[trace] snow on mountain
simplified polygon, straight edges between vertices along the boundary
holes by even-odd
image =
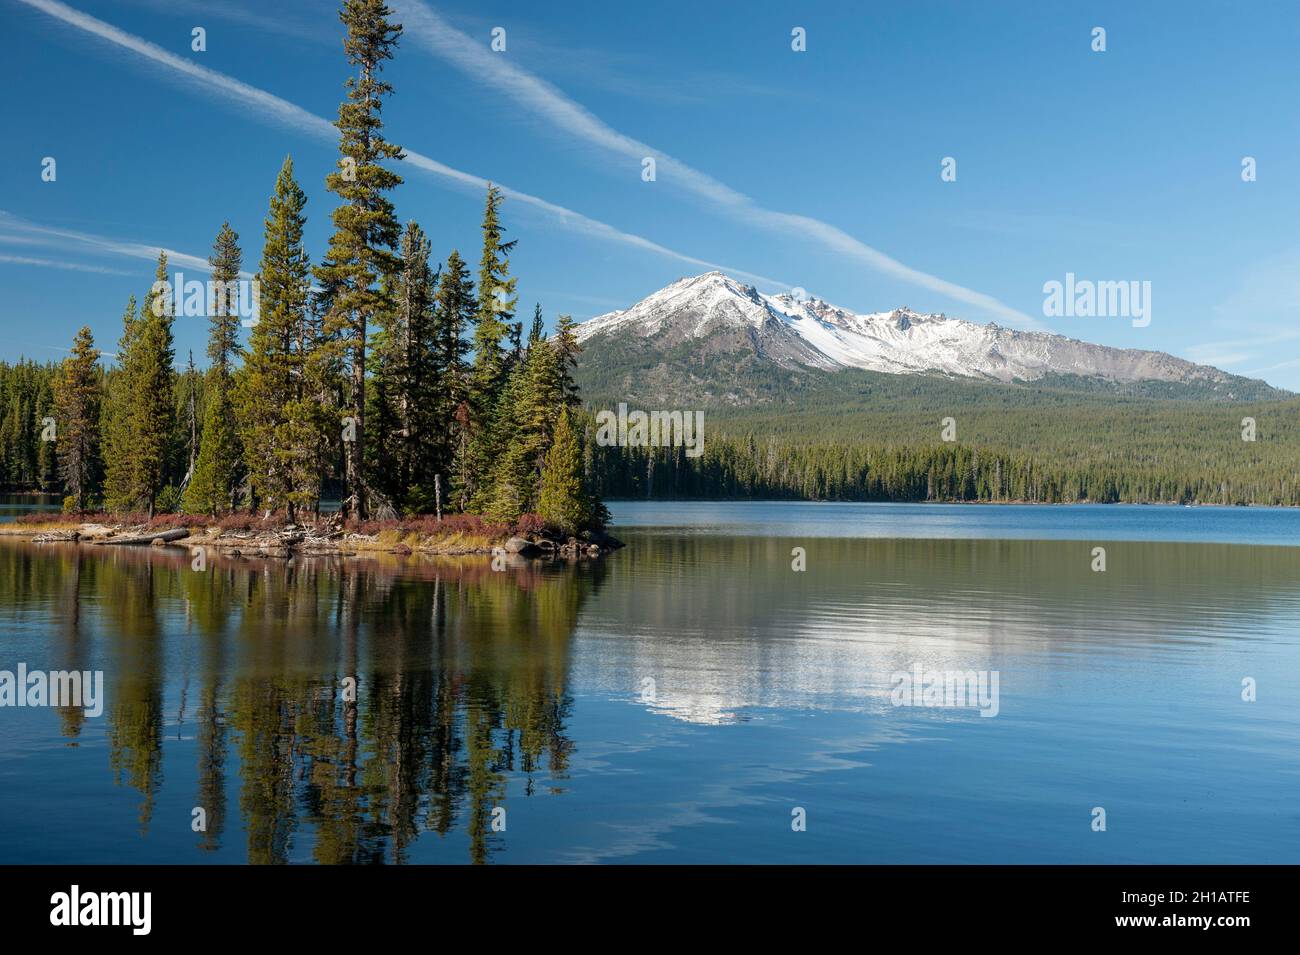
[[[789,295],[766,295],[717,271],[678,280],[627,309],[598,316],[576,327],[580,342],[604,335],[647,337],[666,347],[690,340],[723,342],[725,347],[747,347],[785,367],[804,366],[831,370],[850,367],[897,374],[937,373],[1002,381],[1035,380],[1052,373],[1104,378],[1115,381],[1226,382],[1233,377],[1210,366],[1199,365],[1159,352],[1101,346],[1054,334],[1014,330],[900,308],[887,312],[856,314],[817,299],[797,299]]]

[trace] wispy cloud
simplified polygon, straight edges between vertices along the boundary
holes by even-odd
[[[32,245],[70,249],[80,253],[118,255],[156,262],[160,253],[165,252],[169,263],[206,272],[211,271],[207,259],[164,247],[113,238],[35,223],[0,209],[0,227],[6,234],[0,236],[0,243]],[[240,273],[244,278],[251,278],[251,273]],[[65,263],[65,267],[71,267],[71,263]]]
[[[55,0],[18,0],[23,3],[102,40],[132,52],[178,77],[196,91],[251,108],[262,118],[311,137],[337,143],[338,132],[331,122],[269,92],[178,56],[150,42]],[[682,253],[638,235],[622,231],[608,224],[530,194],[498,184],[507,197],[540,210],[552,217],[564,228],[603,240],[620,243],[706,269],[718,269],[772,286],[791,287],[786,283]],[[481,191],[488,186],[488,179],[453,168],[420,153],[408,150],[404,161],[417,169],[458,186]]]
[[[813,217],[766,208],[748,196],[668,154],[616,130],[550,84],[448,24],[446,20],[420,0],[392,0],[407,35],[477,80],[506,94],[557,129],[597,147],[638,162],[647,157],[655,158],[658,181],[671,183],[706,200],[740,222],[784,235],[801,235],[874,270],[1018,324],[1039,328],[1040,321],[991,297],[907,265],[857,239],[837,227]]]
[[[598,40],[576,47],[570,34],[558,41],[519,29],[512,29],[508,40],[511,60],[544,64],[548,75],[565,77],[583,85],[600,89],[603,94],[613,94],[636,100],[672,104],[705,104],[715,106],[729,99],[739,99],[748,103],[759,97],[768,102],[786,101],[807,107],[814,93],[807,88],[794,89],[775,80],[757,80],[729,71],[692,63],[676,63],[671,71],[663,70],[661,61],[650,48],[634,51],[612,48]],[[464,33],[479,33],[486,38],[501,21],[500,16],[458,10],[446,16]]]
[[[1252,263],[1238,274],[1234,290],[1211,309],[1212,325],[1226,332],[1220,340],[1192,345],[1184,350],[1195,360],[1222,366],[1249,366],[1237,372],[1252,378],[1300,367],[1300,359],[1279,360],[1281,352],[1293,351],[1300,338],[1300,247],[1292,247]]]
[[[112,268],[81,263],[46,259],[35,257],[0,254],[0,264],[5,264],[40,267],[99,274],[104,274],[128,276],[132,273]]]
[[[63,346],[51,345],[5,336],[0,336],[0,342],[19,345],[23,350],[22,354],[26,354],[28,349],[57,352],[71,355],[72,349]],[[10,325],[17,323],[18,319],[13,316],[0,316],[0,320]],[[116,353],[101,351],[101,357],[116,359]]]

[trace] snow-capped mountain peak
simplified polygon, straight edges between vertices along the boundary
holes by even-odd
[[[801,366],[829,370],[857,368],[896,374],[934,373],[1002,381],[1032,381],[1051,374],[1097,377],[1113,381],[1230,382],[1234,376],[1160,352],[1108,347],[1053,334],[1005,329],[993,323],[982,325],[936,313],[919,313],[907,307],[872,313],[855,313],[820,299],[788,294],[768,295],[719,271],[678,280],[626,309],[599,316],[576,327],[583,343],[607,335],[642,338],[667,348],[690,340],[711,351],[748,350],[789,369]]]

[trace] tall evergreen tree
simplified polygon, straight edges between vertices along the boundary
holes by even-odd
[[[569,409],[563,407],[557,420],[553,442],[546,454],[542,470],[537,510],[538,515],[548,524],[567,534],[573,534],[589,526],[593,521],[595,506],[587,490],[583,477],[582,450],[576,433],[571,425]]]
[[[556,350],[550,341],[541,337],[530,347],[512,375],[500,407],[508,410],[509,416],[495,423],[502,442],[501,456],[494,470],[494,485],[488,513],[495,521],[512,521],[536,506],[543,460],[552,443],[557,422],[562,406],[559,370]]]
[[[209,258],[214,293],[209,312],[211,327],[208,349],[210,366],[227,379],[231,373],[233,360],[239,352],[238,337],[240,324],[239,311],[240,296],[239,281],[242,264],[242,252],[238,243],[239,237],[227,221],[222,226],[214,242],[213,251]]]
[[[413,492],[418,498],[426,486],[430,494],[437,464],[441,377],[438,365],[440,347],[436,314],[437,272],[429,267],[430,243],[418,224],[411,221],[403,234],[401,245],[403,267],[394,284],[392,311],[381,316],[381,329],[372,340],[374,363],[370,466],[389,501],[400,509],[409,505]]]
[[[473,323],[477,308],[468,268],[456,249],[448,257],[439,285],[435,312],[441,404],[437,410],[438,419],[443,423],[436,474],[441,474],[450,493],[449,500],[454,498],[463,510],[473,487],[468,479],[470,423],[471,419],[469,371],[465,358],[469,348],[464,336]]]
[[[567,314],[560,314],[557,319],[555,335],[553,340],[556,351],[562,401],[571,408],[576,409],[581,403],[579,390],[572,373],[577,364],[577,355],[582,350],[576,335],[575,324],[571,316]]]
[[[134,465],[131,449],[131,403],[134,397],[138,362],[138,342],[144,317],[137,313],[137,301],[133,295],[129,300],[123,318],[123,332],[118,342],[117,367],[107,378],[106,395],[101,407],[101,432],[106,472],[104,494],[106,510],[114,511],[129,510],[138,505],[135,498]]]
[[[238,244],[238,236],[226,221],[217,235],[209,261],[214,292],[210,307],[208,397],[200,451],[183,499],[184,510],[193,513],[220,514],[233,508],[240,461],[239,440],[235,425],[232,389],[232,365],[238,349],[239,309],[239,275],[242,264],[242,253]]]
[[[174,368],[173,311],[171,298],[167,294],[167,261],[165,253],[160,253],[155,282],[141,319],[140,337],[136,344],[138,359],[132,383],[129,453],[133,461],[132,478],[134,498],[145,505],[151,519],[154,515],[157,498],[164,485],[165,471],[173,433]]]
[[[189,513],[218,515],[232,510],[235,476],[240,460],[230,380],[210,373],[210,382],[200,448],[193,475],[183,495],[183,509]]]
[[[509,255],[516,241],[501,241],[505,228],[500,221],[500,209],[504,196],[497,187],[489,184],[482,227],[483,241],[478,284],[478,310],[475,323],[474,356],[469,405],[472,435],[468,468],[470,497],[481,505],[491,492],[491,485],[482,479],[490,473],[506,438],[496,424],[509,420],[509,412],[499,404],[504,400],[512,352],[503,347],[503,342],[512,335],[516,280],[509,275]]]
[[[528,347],[531,347],[543,337],[544,329],[543,315],[540,303],[535,303],[534,315],[527,342]]]
[[[287,156],[277,177],[265,225],[265,239],[258,277],[261,289],[258,319],[251,331],[245,365],[236,388],[236,405],[252,497],[271,510],[285,508],[293,520],[299,507],[313,507],[318,502],[329,425],[320,399],[322,387],[314,357],[317,336],[309,313],[310,265],[303,238],[306,196],[294,178],[292,158]]]
[[[100,398],[99,352],[95,347],[90,329],[83,326],[77,334],[71,354],[63,363],[55,388],[55,414],[57,425],[57,452],[59,474],[67,493],[66,504],[74,511],[85,511],[100,477]]]
[[[402,313],[404,317],[403,352],[403,385],[400,408],[400,417],[404,439],[403,470],[405,482],[402,497],[407,506],[431,511],[434,477],[439,473],[441,452],[446,427],[442,412],[447,403],[443,391],[447,384],[441,366],[442,341],[437,304],[440,270],[430,267],[430,243],[417,224],[411,222],[403,241]]]
[[[402,150],[382,137],[382,99],[393,91],[391,85],[379,79],[384,60],[389,59],[402,27],[389,23],[390,9],[380,0],[345,0],[339,17],[348,30],[343,49],[357,74],[347,80],[348,99],[340,106],[336,127],[340,130],[341,169],[327,177],[327,186],[343,200],[332,216],[335,228],[326,257],[315,272],[322,287],[325,338],[348,374],[346,417],[353,418],[355,440],[345,442],[345,473],[348,495],[345,508],[364,518],[367,507],[364,469],[367,341],[371,319],[392,306],[382,280],[398,273],[402,261],[392,252],[401,230],[386,192],[402,182],[400,177],[380,164],[382,160],[403,158]]]
[[[474,339],[474,383],[480,412],[484,414],[504,380],[508,352],[503,347],[503,341],[509,336],[517,300],[515,296],[516,279],[509,275],[509,255],[518,240],[501,241],[505,229],[500,220],[500,210],[505,197],[495,185],[489,185],[482,225],[483,240],[478,283],[478,309]]]
[[[184,376],[186,389],[184,414],[187,427],[186,434],[185,449],[187,453],[187,467],[181,482],[186,487],[194,474],[199,447],[199,429],[197,399],[198,383],[198,373],[195,368],[191,349],[187,357],[187,364]]]
[[[129,303],[118,351],[119,370],[112,376],[109,398],[104,404],[107,475],[105,485],[105,507],[120,511],[145,507],[152,518],[158,494],[162,490],[172,433],[174,361],[172,334],[172,304],[165,252],[160,254],[154,283],[138,315],[134,310],[134,299]]]

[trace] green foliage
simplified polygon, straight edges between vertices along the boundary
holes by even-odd
[[[464,508],[475,484],[469,477],[471,413],[469,371],[465,358],[469,348],[463,336],[473,323],[477,310],[473,287],[467,267],[456,249],[448,257],[438,289],[435,314],[437,323],[438,363],[441,385],[436,414],[444,429],[438,455],[438,472],[450,475],[451,496]],[[428,488],[420,490],[427,496]]]
[[[101,406],[103,449],[106,472],[104,492],[105,506],[111,510],[131,510],[137,507],[131,450],[130,409],[135,390],[134,380],[137,369],[138,341],[142,319],[136,310],[136,301],[133,295],[129,300],[123,318],[123,333],[119,340],[117,354],[118,372],[108,375],[105,400]]]
[[[486,513],[494,520],[511,523],[521,514],[532,509],[537,499],[544,457],[553,440],[557,420],[564,403],[557,351],[553,344],[539,335],[512,373],[505,395],[498,405],[498,418],[494,425],[501,453],[494,469],[494,481]]]
[[[75,338],[72,353],[63,363],[55,383],[54,396],[59,476],[76,511],[86,510],[100,478],[100,427],[101,375],[98,365],[100,354],[95,348],[90,328],[82,326]]]
[[[176,371],[166,255],[158,257],[157,280],[138,311],[133,297],[124,314],[115,367],[101,371],[88,329],[79,333],[71,356],[61,367],[0,363],[0,480],[11,486],[64,487],[71,507],[85,508],[92,499],[114,513],[182,509],[192,514],[226,515],[245,495],[250,511],[319,508],[321,496],[343,488],[345,509],[362,518],[373,501],[409,512],[480,506],[513,521],[539,502],[546,456],[556,440],[562,409],[578,406],[571,370],[578,347],[569,317],[561,316],[554,342],[546,340],[540,304],[536,308],[525,348],[508,261],[514,242],[503,241],[502,192],[488,187],[478,296],[463,258],[453,250],[444,269],[430,268],[431,241],[414,221],[401,233],[389,193],[402,179],[383,165],[403,154],[382,137],[381,104],[393,89],[378,77],[400,33],[382,0],[343,0],[344,49],[354,70],[338,118],[341,162],[326,184],[340,198],[327,254],[313,273],[321,288],[314,298],[304,235],[306,198],[286,157],[270,200],[259,271],[260,303],[246,351],[240,347],[238,283],[243,259],[238,236],[227,221],[220,227],[210,258],[214,287],[207,371]],[[558,516],[577,528],[562,468],[590,471],[589,455],[570,431],[564,456],[553,461],[552,504]],[[53,405],[57,377],[60,447],[39,440],[38,421]],[[600,510],[583,496],[582,513],[599,519]]]
[[[309,312],[310,264],[303,242],[306,196],[294,178],[292,158],[287,156],[277,177],[265,225],[265,239],[258,278],[261,290],[258,320],[252,329],[244,366],[235,381],[234,405],[252,500],[272,510],[284,508],[292,515],[299,507],[316,507],[326,466],[325,453],[333,427],[327,410],[329,391],[319,332]]]
[[[175,381],[171,302],[166,293],[168,285],[166,253],[159,256],[155,282],[138,315],[134,311],[134,299],[129,303],[118,353],[120,372],[110,380],[109,395],[103,406],[106,466],[105,503],[112,510],[146,509],[152,517],[158,493],[163,486],[173,450]]]
[[[202,441],[194,473],[184,493],[183,506],[185,512],[218,516],[231,510],[234,504],[235,482],[234,478],[240,457],[229,384],[221,375],[218,367],[211,370],[212,384],[205,417]]]
[[[0,480],[6,487],[28,490],[55,490],[58,485],[57,476],[46,462],[53,460],[53,445],[42,440],[42,419],[55,414],[54,406],[54,388],[60,370],[58,365],[20,361],[13,365],[0,364]]]
[[[554,439],[545,456],[536,511],[543,521],[565,533],[572,534],[591,525],[593,521],[593,504],[583,480],[582,452],[578,437],[571,424],[567,407],[561,409],[555,429]]]
[[[556,352],[560,387],[564,403],[575,410],[580,404],[580,389],[573,375],[578,363],[578,356],[582,349],[577,339],[574,320],[567,314],[560,314],[557,319],[556,331],[553,341]]]
[[[344,508],[364,518],[367,506],[364,468],[367,350],[370,321],[392,307],[388,280],[402,269],[402,260],[392,252],[401,232],[392,201],[384,194],[402,182],[400,176],[383,166],[381,161],[403,158],[400,147],[387,141],[382,134],[381,103],[393,88],[379,78],[385,60],[389,59],[402,27],[388,23],[391,12],[381,0],[345,0],[340,18],[348,31],[343,45],[349,62],[358,72],[346,82],[348,98],[339,108],[340,170],[327,176],[327,186],[342,202],[331,215],[335,227],[326,256],[316,271],[324,317],[321,347],[333,353],[334,362],[346,369],[348,382],[341,416],[354,418],[356,441],[344,442],[348,498]]]
[[[211,331],[208,352],[212,365],[223,378],[228,377],[232,360],[238,352],[238,334],[240,325],[237,305],[239,301],[238,287],[242,256],[237,234],[226,221],[217,235],[209,262],[214,293],[210,308]]]
[[[380,327],[371,342],[372,372],[369,414],[371,425],[367,451],[368,469],[374,476],[373,484],[397,510],[407,509],[413,490],[418,497],[431,492],[443,458],[445,430],[440,429],[442,408],[440,393],[444,385],[436,301],[438,275],[429,267],[430,243],[418,224],[410,221],[401,240],[403,270],[393,281],[393,310],[380,315]]]
[[[474,385],[477,410],[483,413],[501,385],[507,371],[507,353],[501,346],[509,332],[509,324],[517,304],[515,293],[516,279],[509,275],[509,255],[516,241],[503,242],[504,227],[500,220],[500,209],[505,197],[495,185],[489,185],[482,225],[483,244],[480,263],[478,289],[478,309],[474,338]]]
[[[232,362],[239,350],[237,341],[239,325],[235,292],[242,263],[242,253],[237,243],[238,237],[226,222],[218,234],[210,260],[215,291],[210,318],[211,327],[208,353],[210,360],[208,399],[204,419],[203,434],[193,474],[183,496],[183,507],[187,512],[221,515],[233,508],[240,474],[241,450],[234,419]]]
[[[134,461],[133,473],[138,495],[145,503],[151,516],[154,511],[156,496],[165,483],[165,471],[172,438],[174,380],[173,318],[170,302],[163,301],[163,292],[154,292],[147,301],[139,347],[137,374],[131,410],[131,451]],[[161,254],[156,279],[163,282],[166,278],[166,255]]]
[[[1234,379],[1226,383],[1122,385],[1069,375],[1009,384],[927,375],[894,375],[850,369],[833,372],[781,368],[761,356],[725,349],[712,340],[665,346],[652,340],[602,337],[589,342],[577,376],[593,409],[614,409],[620,400],[640,409],[703,409],[705,453],[692,459],[683,448],[593,448],[592,470],[600,493],[613,497],[792,498],[824,500],[1127,501],[1300,504],[1300,401],[1261,382]],[[1260,422],[1257,442],[1242,441],[1241,420],[1249,415]],[[955,418],[956,442],[941,442],[941,420]]]
[[[478,302],[474,336],[474,357],[468,400],[470,438],[465,472],[469,477],[463,495],[482,504],[494,494],[491,483],[476,481],[476,476],[490,474],[508,439],[510,404],[500,405],[508,386],[512,364],[512,352],[502,346],[511,330],[510,323],[517,301],[514,295],[516,280],[509,276],[508,257],[516,242],[502,242],[503,228],[499,216],[503,195],[495,186],[489,185],[482,228],[483,244],[479,273]]]
[[[688,458],[684,448],[637,449],[597,448],[598,487],[607,496],[787,498],[826,500],[1247,503],[1300,505],[1300,401],[1249,403],[1103,401],[1046,392],[1023,404],[994,397],[946,411],[923,399],[908,408],[770,409],[750,414],[705,412],[704,454]],[[956,419],[957,442],[940,442],[940,420],[949,414]],[[1259,420],[1258,440],[1242,441],[1241,420],[1249,415]]]
[[[187,510],[184,506],[184,493],[177,484],[168,484],[159,492],[156,505],[157,510],[163,513],[173,513]]]

